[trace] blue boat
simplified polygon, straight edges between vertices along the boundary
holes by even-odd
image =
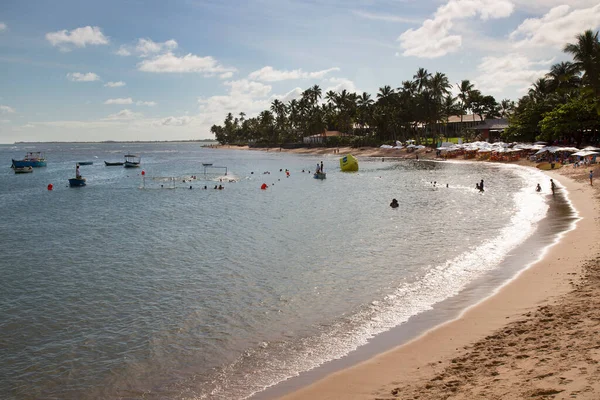
[[[317,172],[314,174],[314,178],[317,179],[322,179],[320,180],[326,179],[326,173],[322,172]]]
[[[70,187],[79,187],[86,186],[86,179],[82,177],[78,177],[80,178],[72,178],[68,179]]]
[[[12,168],[35,167],[33,168],[42,167],[46,167],[46,159],[41,152],[28,152],[24,159],[18,160],[12,159]]]

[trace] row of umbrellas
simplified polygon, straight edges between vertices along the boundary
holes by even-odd
[[[505,153],[527,150],[537,150],[536,155],[548,152],[551,153],[571,153],[571,155],[580,156],[586,156],[599,154],[600,148],[589,146],[581,150],[577,148],[573,147],[547,146],[545,142],[537,142],[533,144],[523,143],[507,143],[501,142],[491,143],[479,141],[480,142],[475,142],[458,145],[454,144],[450,145],[446,144],[436,149],[443,152],[449,152],[461,150],[483,152],[494,152]]]

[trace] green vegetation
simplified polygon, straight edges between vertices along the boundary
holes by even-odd
[[[447,124],[449,116],[464,115],[469,111],[479,116],[479,120],[483,121],[484,117],[495,117],[511,111],[513,104],[507,99],[498,104],[492,96],[484,95],[466,79],[457,85],[461,93],[455,98],[450,93],[451,85],[445,74],[438,72],[432,74],[421,67],[411,80],[403,81],[401,87],[394,89],[390,86],[381,87],[374,98],[364,91],[361,95],[344,90],[338,93],[329,91],[323,95],[321,87],[316,85],[304,91],[300,99],[295,99],[285,104],[279,100],[274,100],[269,110],[262,111],[257,117],[249,118],[241,111],[237,117],[230,112],[222,125],[213,125],[211,131],[221,144],[245,144],[250,142],[258,145],[289,145],[303,142],[303,137],[322,134],[326,131],[339,131],[352,136],[328,137],[326,146],[350,145],[355,147],[364,146],[378,146],[385,143],[391,144],[398,140],[403,141],[414,139],[419,143],[435,144],[448,135]]]
[[[543,140],[548,141],[561,140],[574,143],[577,147],[582,143],[597,143],[600,124],[600,44],[597,33],[588,30],[576,37],[575,43],[569,43],[564,48],[565,53],[572,55],[574,61],[558,63],[552,66],[550,72],[544,77],[537,80],[526,95],[519,100],[514,113],[509,117],[510,127],[502,134],[505,141],[528,141]]]

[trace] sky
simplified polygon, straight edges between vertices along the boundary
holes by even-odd
[[[374,96],[381,86],[401,87],[402,81],[411,79],[419,67],[446,74],[454,85],[466,78],[485,94],[517,100],[534,80],[544,75],[553,63],[570,59],[561,49],[586,29],[600,28],[600,5],[597,0],[445,0],[169,0],[40,1],[3,0],[0,6],[0,143],[23,141],[186,140],[213,138],[209,127],[222,122],[227,112],[252,116],[269,107],[274,98],[286,102],[299,96],[304,89],[316,84],[326,90],[368,92]]]

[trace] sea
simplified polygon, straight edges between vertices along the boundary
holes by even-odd
[[[548,178],[536,169],[492,163],[359,158],[359,172],[342,173],[337,154],[301,155],[275,151],[248,151],[208,148],[199,143],[22,143],[0,146],[0,393],[1,399],[269,399],[297,389],[332,372],[357,363],[407,341],[464,311],[493,293],[542,256],[545,249],[576,222],[577,216],[564,189],[552,197]],[[44,151],[48,165],[29,174],[13,174],[11,159],[20,159],[29,151]],[[133,169],[104,165],[104,161],[122,161],[125,154],[141,155],[141,168]],[[88,186],[70,189],[68,179],[74,177],[76,162],[94,162],[79,168]],[[313,179],[314,168],[322,161],[327,177],[323,180]],[[394,197],[401,205],[395,209],[388,206]],[[483,178],[484,193],[474,187]],[[544,191],[534,191],[539,182]]]

